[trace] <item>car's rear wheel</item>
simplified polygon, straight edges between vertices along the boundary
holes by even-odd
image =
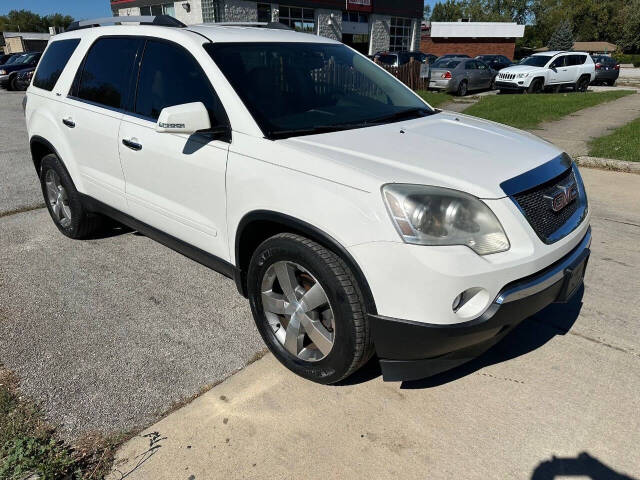
[[[17,90],[17,75],[13,75],[9,80],[8,86],[8,90],[15,91]]]
[[[457,92],[456,92],[458,96],[466,96],[468,92],[468,84],[466,80],[462,80],[458,86]]]
[[[578,81],[576,84],[576,88],[575,88],[577,92],[587,92],[590,81],[590,78],[587,76],[582,76]]]
[[[87,211],[65,167],[55,154],[50,154],[42,158],[40,172],[41,187],[47,208],[56,226],[65,236],[75,239],[85,238],[96,231],[102,224],[102,218]]]
[[[250,304],[258,330],[269,348],[282,364],[300,376],[318,383],[328,384],[337,382],[347,377],[368,361],[373,352],[362,294],[353,272],[339,256],[315,242],[299,235],[285,233],[271,237],[258,247],[251,260],[247,276]]]
[[[612,87],[615,86],[616,82],[616,80],[608,80],[607,83],[607,85]]]

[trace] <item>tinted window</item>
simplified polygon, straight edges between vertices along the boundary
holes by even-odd
[[[209,43],[204,46],[256,120],[267,137],[278,138],[344,129],[355,128],[425,116],[434,113],[405,86],[382,69],[345,46],[340,44],[312,43],[277,43],[273,42],[255,43]]]
[[[185,50],[180,46],[160,41],[149,40],[146,46],[139,78],[135,110],[137,114],[154,119],[158,118],[163,108],[178,105],[195,102],[202,102],[209,111],[212,125],[221,124],[228,124],[219,101],[203,71],[195,59]]]
[[[478,67],[476,62],[474,61],[469,61],[465,63],[465,69],[468,70],[477,69]]]
[[[128,100],[130,79],[137,51],[141,41],[134,38],[114,38],[99,38],[90,49],[84,63],[84,68],[80,76],[77,97],[86,100],[110,107],[117,108],[123,108]]]
[[[375,59],[378,61],[386,65],[394,65],[398,59],[396,55],[380,55]]]
[[[557,58],[551,63],[550,68],[557,68],[561,67],[566,66],[566,64],[567,56],[562,56]]]
[[[460,60],[440,59],[433,64],[434,69],[435,68],[445,68],[452,69],[456,68],[460,63]]]
[[[50,91],[53,89],[73,53],[81,41],[78,39],[72,39],[68,40],[64,40],[51,43],[40,63],[32,84],[36,87]]]

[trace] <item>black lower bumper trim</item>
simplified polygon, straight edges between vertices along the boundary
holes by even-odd
[[[373,339],[383,375],[384,381],[395,381],[416,380],[438,374],[467,362],[479,356],[494,345],[525,319],[533,315],[552,303],[559,301],[565,301],[567,285],[571,284],[571,293],[574,293],[582,282],[582,277],[569,281],[573,267],[588,259],[589,249],[582,245],[576,261],[576,250],[566,256],[572,259],[572,266],[565,269],[565,274],[553,283],[531,295],[504,303],[493,303],[481,317],[465,323],[448,325],[429,324],[397,319],[376,315],[369,315]],[[539,277],[544,277],[546,271],[542,271]]]
[[[497,89],[506,90],[520,91],[525,89],[526,87],[517,85],[512,83],[496,81],[495,86]]]

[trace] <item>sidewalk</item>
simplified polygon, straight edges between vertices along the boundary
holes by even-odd
[[[583,174],[589,190],[594,237],[584,296],[567,305],[552,306],[521,325],[504,341],[486,355],[450,373],[421,382],[384,384],[372,363],[347,386],[321,386],[304,380],[287,371],[269,354],[138,435],[120,449],[110,480],[135,479],[329,479],[358,478],[381,479],[465,479],[542,478],[556,478],[576,470],[591,478],[617,478],[615,474],[640,475],[640,396],[640,331],[634,316],[640,309],[636,288],[640,281],[640,250],[640,211],[618,206],[640,204],[640,176],[586,169]]]
[[[553,143],[573,157],[589,155],[588,141],[606,135],[612,130],[627,124],[640,116],[640,94],[634,94],[609,102],[581,110],[555,121],[543,124],[532,132]]]

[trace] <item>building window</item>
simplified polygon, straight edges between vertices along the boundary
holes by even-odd
[[[271,4],[265,3],[257,3],[257,21],[260,22],[267,22],[267,23],[272,21]]]
[[[220,16],[219,5],[217,0],[202,0],[203,23],[211,23],[221,21]]]
[[[166,15],[175,16],[175,10],[174,3],[168,3],[164,4],[154,5],[140,7],[140,14],[143,16],[151,16]]]
[[[392,17],[390,25],[390,51],[405,51],[409,50],[411,33],[411,26],[412,22],[411,19],[406,18]]]
[[[297,7],[280,6],[279,13],[279,21],[284,24],[300,32],[311,33],[315,33],[315,17],[313,9]]]
[[[369,19],[368,14],[364,13],[354,12],[343,12],[342,16],[343,22],[362,23],[368,23]]]

